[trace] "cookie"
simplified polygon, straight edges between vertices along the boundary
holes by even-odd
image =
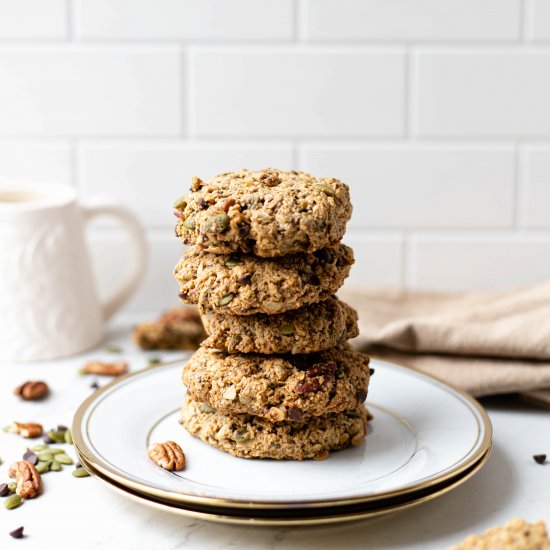
[[[180,297],[184,302],[198,304],[202,313],[208,310],[220,313],[238,315],[248,315],[257,313],[276,314],[292,310],[327,299],[338,290],[348,275],[354,261],[352,249],[342,244],[330,248],[325,248],[310,254],[295,254],[273,259],[259,258],[247,255],[235,255],[225,256],[200,251],[196,248],[186,251],[175,268],[174,275],[180,286]]]
[[[198,401],[207,403],[224,414],[247,414],[261,416],[273,422],[288,421],[301,421],[311,417],[350,409],[365,401],[370,377],[369,358],[345,345],[318,353],[303,355],[286,355],[230,354],[201,347],[184,366],[182,380],[187,387],[189,395]]]
[[[235,353],[279,354],[283,353],[304,354],[326,350],[358,335],[357,312],[352,308],[334,297],[327,300],[306,306],[290,312],[274,315],[261,314],[236,316],[208,311],[203,314],[202,318],[208,337],[201,346]]]
[[[180,415],[179,421],[190,434],[221,450],[241,458],[266,458],[284,460],[322,459],[327,457],[329,452],[339,450],[352,445],[362,444],[366,433],[367,411],[362,404],[350,410],[316,417],[302,423],[273,423],[262,418],[246,415],[225,415],[206,404],[198,402],[186,396]]]
[[[135,342],[141,349],[148,350],[196,350],[207,336],[197,309],[193,307],[176,307],[162,314],[158,320],[150,323],[141,323],[134,330],[133,336]]]
[[[176,227],[176,233],[185,244],[196,245],[206,251],[219,254],[227,254],[235,252],[251,253],[261,257],[272,257],[304,252],[311,252],[340,242],[352,212],[348,186],[334,178],[318,178],[303,172],[264,169],[260,171],[241,170],[222,174],[206,182],[193,177],[191,192],[175,201],[175,213],[179,218]]]
[[[548,550],[550,547],[550,542],[545,524],[541,520],[531,525],[522,519],[515,519],[510,521],[503,527],[495,527],[486,531],[481,535],[473,535],[464,540],[461,544],[454,546],[448,550]]]

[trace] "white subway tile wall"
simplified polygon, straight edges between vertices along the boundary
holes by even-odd
[[[172,201],[188,189],[192,175],[207,178],[227,169],[272,167],[306,169],[318,175],[339,177],[350,184],[355,211],[345,241],[354,247],[357,261],[349,283],[443,290],[496,289],[535,283],[550,276],[550,0],[197,0],[0,0],[0,182],[65,182],[76,186],[83,198],[106,194],[134,209],[148,231],[152,254],[144,285],[129,307],[135,310],[161,309],[177,301],[177,289],[171,274],[182,248],[173,235]],[[110,292],[127,264],[125,235],[113,222],[97,222],[89,234],[102,293]]]

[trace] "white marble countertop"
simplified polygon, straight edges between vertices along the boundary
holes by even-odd
[[[550,526],[550,464],[537,465],[531,455],[542,453],[550,454],[550,412],[533,407],[514,398],[485,400],[494,428],[494,448],[488,463],[477,475],[450,493],[409,510],[368,521],[323,527],[261,528],[229,526],[188,519],[159,512],[132,502],[110,490],[94,478],[73,478],[70,467],[59,473],[51,472],[44,476],[45,494],[13,511],[0,508],[0,549],[54,550],[103,548],[117,550],[144,548],[155,550],[184,549],[316,549],[443,549],[469,535],[518,516],[529,520],[544,519]],[[72,415],[82,400],[90,394],[93,377],[82,377],[77,372],[87,358],[96,358],[105,355],[104,344],[97,350],[62,360],[28,364],[0,364],[0,424],[7,425],[14,420],[39,421],[46,427],[71,423]],[[130,319],[120,319],[109,332],[108,341],[120,345],[133,371],[146,366],[148,355],[138,351],[129,339]],[[42,403],[22,402],[12,394],[12,389],[27,379],[43,379],[51,386],[52,395]],[[0,468],[0,483],[7,480],[7,467],[25,451],[25,441],[14,435],[0,431],[0,456],[4,462]],[[8,533],[21,525],[25,527],[25,539],[13,540]],[[172,355],[166,352],[153,354],[168,359]]]

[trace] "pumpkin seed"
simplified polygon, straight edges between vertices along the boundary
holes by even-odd
[[[73,444],[73,440],[71,430],[67,429],[64,435],[65,443],[72,445]]]
[[[39,444],[32,447],[30,449],[36,452],[41,452],[46,450],[49,449],[49,446],[45,444]]]
[[[11,482],[7,485],[8,487],[8,491],[9,489],[10,493],[15,493],[17,488],[17,483],[15,482]]]
[[[235,295],[234,293],[231,293],[227,294],[220,299],[219,304],[220,306],[224,306],[228,304],[234,299]]]
[[[178,210],[183,210],[186,206],[187,205],[186,198],[185,196],[181,196],[174,202],[173,207],[174,208]]]
[[[148,364],[151,366],[157,365],[161,363],[161,359],[158,357],[152,357],[148,359]]]
[[[184,227],[189,230],[194,230],[195,226],[195,219],[194,215],[191,216],[185,219],[185,220],[183,223]]]
[[[225,213],[219,213],[212,216],[206,221],[205,228],[205,232],[208,233],[218,234],[223,232],[228,226],[230,222],[229,216]]]
[[[50,470],[53,471],[61,471],[62,469],[61,463],[56,459],[54,459],[50,465]]]
[[[10,495],[12,496],[7,497],[4,503],[5,508],[9,509],[13,509],[21,505],[23,501],[23,500],[20,495],[14,494]]]
[[[64,465],[70,465],[74,464],[74,462],[68,455],[64,454],[59,454],[55,456],[54,461]]]
[[[57,447],[53,447],[49,449],[46,452],[52,455],[56,455],[65,453],[65,450],[61,448]]]
[[[292,325],[286,324],[282,324],[279,328],[280,333],[284,335],[290,335],[294,334],[294,328]]]
[[[313,187],[324,192],[329,195],[334,196],[334,190],[326,184],[316,183],[317,184],[313,184]]]
[[[106,351],[110,353],[118,354],[122,352],[122,348],[118,347],[120,346],[112,345],[106,346]]]
[[[82,477],[87,477],[91,475],[82,467],[73,470],[72,475],[75,477],[81,478]]]
[[[50,462],[53,460],[53,456],[52,453],[48,452],[42,452],[37,455],[38,457],[39,462]]]
[[[230,257],[225,261],[224,266],[228,268],[232,268],[240,264],[241,262],[239,259]]]
[[[240,442],[248,440],[251,437],[246,429],[240,432],[234,432],[231,437],[232,440],[236,442]]]
[[[47,434],[49,438],[58,443],[64,443],[65,441],[65,435],[64,431],[54,430],[52,430]]]
[[[51,463],[52,462],[39,462],[36,466],[36,470],[41,474],[43,474],[49,471]]]
[[[206,403],[202,403],[200,406],[201,411],[207,413],[211,413],[215,412],[215,409],[208,404]]]

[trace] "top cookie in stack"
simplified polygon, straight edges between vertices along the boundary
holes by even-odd
[[[196,245],[183,255],[175,270],[183,302],[198,304],[202,319],[209,337],[185,367],[183,376],[189,395],[181,415],[182,424],[194,435],[219,448],[238,456],[300,459],[324,457],[330,451],[359,443],[364,438],[366,413],[362,403],[366,397],[369,379],[368,358],[351,350],[345,341],[358,334],[356,311],[333,296],[348,275],[353,259],[352,249],[340,243],[352,211],[348,187],[338,180],[330,178],[319,179],[301,172],[267,169],[256,172],[245,170],[219,175],[206,183],[194,177],[191,192],[176,202],[177,234],[185,244]]]

